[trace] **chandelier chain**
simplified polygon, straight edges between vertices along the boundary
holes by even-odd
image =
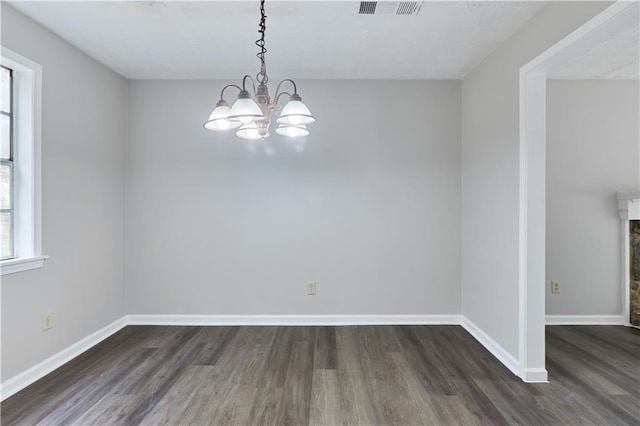
[[[265,4],[265,0],[261,0],[260,6],[261,18],[258,32],[261,34],[260,39],[256,40],[255,44],[260,48],[260,52],[257,55],[261,62],[261,67],[259,72],[256,77],[257,81],[261,84],[266,84],[268,80],[266,69],[265,55],[267,51],[265,44],[266,21]]]
[[[238,138],[253,140],[264,140],[270,136],[269,129],[272,123],[272,115],[278,114],[277,122],[276,134],[293,138],[305,137],[309,135],[306,125],[315,122],[316,118],[312,116],[308,108],[302,103],[302,99],[298,93],[296,83],[290,79],[284,79],[277,86],[273,99],[270,95],[267,86],[268,80],[265,57],[267,50],[265,46],[266,23],[265,0],[260,0],[260,18],[258,31],[260,38],[254,42],[258,49],[257,57],[260,61],[260,68],[255,79],[250,75],[243,76],[241,85],[231,84],[224,86],[220,94],[220,98],[204,127],[209,130],[219,131],[237,129],[235,133]],[[223,96],[227,88],[234,88],[239,91],[237,100],[231,108]],[[292,93],[281,89],[284,83],[290,84],[293,89]],[[289,100],[282,106],[278,103],[283,96],[287,96]],[[297,145],[296,150],[301,151],[303,145]]]

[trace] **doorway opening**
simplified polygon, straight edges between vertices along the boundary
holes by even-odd
[[[520,71],[520,113],[519,240],[519,354],[520,376],[525,382],[546,382],[548,378],[545,363],[545,308],[546,268],[545,264],[546,196],[546,78],[549,71],[589,50],[594,46],[607,41],[623,30],[638,25],[639,6],[637,2],[620,2],[614,4],[524,66]]]

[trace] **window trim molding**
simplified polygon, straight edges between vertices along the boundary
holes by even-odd
[[[13,69],[16,92],[12,106],[15,110],[14,133],[18,142],[13,144],[16,152],[13,166],[27,171],[20,174],[23,180],[18,179],[14,182],[16,217],[14,240],[15,258],[0,261],[0,276],[42,267],[47,256],[42,255],[42,193],[41,170],[41,135],[42,113],[42,66],[35,62],[3,46],[0,46],[0,56],[3,64]],[[27,102],[22,101],[26,98]]]
[[[34,269],[40,268],[44,266],[44,261],[50,256],[43,255],[38,256],[18,258],[9,259],[1,262],[0,268],[2,276],[16,273],[29,270]]]

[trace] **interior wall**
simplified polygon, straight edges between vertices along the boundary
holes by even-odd
[[[464,314],[512,354],[517,355],[518,143],[518,68],[606,7],[606,2],[563,2],[549,5],[461,82],[451,81],[299,81],[301,93],[319,119],[301,155],[280,140],[273,140],[275,156],[247,152],[245,144],[228,135],[211,134],[201,127],[225,81],[132,81],[128,98],[126,81],[2,2],[2,44],[44,65],[43,122],[43,251],[51,256],[43,269],[2,277],[2,381],[13,376],[125,314]],[[40,332],[40,314],[54,311],[54,330]],[[305,296],[306,282],[317,281],[317,296]],[[125,305],[125,251],[128,260],[128,310]],[[124,160],[128,116],[130,120],[127,167]],[[125,249],[125,197],[128,203]]]
[[[127,81],[76,49],[57,36],[2,2],[1,7],[1,44],[43,66],[42,121],[42,179],[43,253],[50,256],[41,269],[3,276],[1,286],[2,382],[56,353],[125,315],[124,280],[125,149],[127,114]],[[53,311],[53,329],[41,332],[41,314]]]
[[[462,83],[462,179],[463,185],[462,208],[462,313],[505,350],[517,358],[519,349],[518,283],[519,275],[519,230],[518,226],[519,208],[519,69],[531,60],[604,9],[610,3],[596,2],[551,2],[464,79]]]
[[[639,80],[548,80],[547,85],[547,223],[546,273],[547,279],[546,298],[547,314],[560,315],[618,315],[623,312],[622,297],[620,222],[616,196],[616,191],[640,191],[640,142]],[[559,281],[561,288],[559,295],[551,293],[550,280]]]
[[[299,91],[316,116],[304,153],[298,153],[280,137],[270,138],[276,154],[267,157],[262,151],[248,152],[245,143],[231,134],[210,133],[201,126],[218,99],[219,89],[229,81],[132,81],[130,88],[130,125],[128,155],[128,276],[129,312],[133,314],[460,314],[460,81],[298,81]],[[306,282],[317,281],[317,296],[306,296]]]

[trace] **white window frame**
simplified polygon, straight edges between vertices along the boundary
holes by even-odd
[[[14,258],[0,261],[0,275],[6,275],[42,267],[47,257],[42,254],[41,179],[41,117],[42,95],[42,66],[31,60],[1,45],[0,60],[3,65],[13,70],[13,103],[12,108],[14,120],[13,124],[14,170],[13,194],[14,204]]]

